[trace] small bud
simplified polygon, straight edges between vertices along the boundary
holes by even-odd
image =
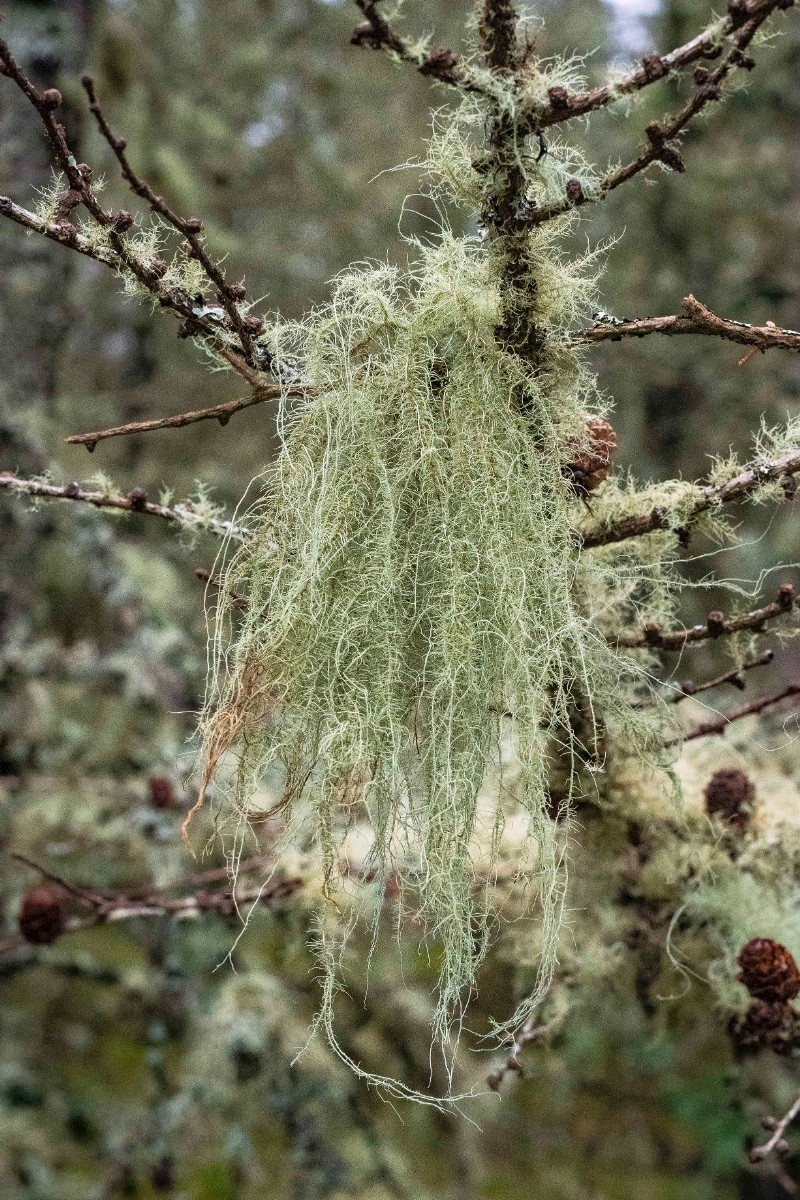
[[[710,637],[715,638],[721,636],[725,631],[725,621],[723,613],[716,609],[708,614],[706,622],[707,631]]]
[[[131,511],[140,512],[144,511],[148,498],[146,490],[140,487],[136,487],[128,493],[127,498],[130,503]]]
[[[132,214],[125,210],[120,210],[114,215],[113,222],[114,229],[118,232],[125,232],[133,226],[134,222],[134,218]]]
[[[459,55],[450,49],[438,48],[431,51],[423,61],[419,68],[421,74],[442,78],[451,79],[460,61]]]
[[[693,80],[697,86],[701,86],[708,82],[711,73],[707,67],[701,65],[695,68],[693,75]]]
[[[772,1132],[776,1130],[779,1124],[778,1120],[773,1116],[765,1116],[760,1122],[763,1129]]]
[[[753,998],[771,1003],[785,1003],[796,997],[800,991],[800,973],[792,953],[780,943],[769,938],[753,938],[741,950],[737,959],[740,970],[736,978],[745,986]]]
[[[149,803],[150,807],[160,810],[167,810],[175,806],[175,790],[171,779],[166,776],[151,776],[148,780]]]
[[[668,68],[661,57],[655,53],[649,53],[642,58],[641,62],[647,82],[653,82],[665,76],[668,72]]]
[[[62,94],[55,88],[49,88],[42,93],[41,98],[42,103],[45,108],[51,111],[58,107],[62,102]]]
[[[569,94],[566,88],[562,86],[553,86],[547,89],[548,99],[554,110],[562,111],[569,108],[570,100]]]
[[[782,1158],[788,1155],[790,1148],[788,1141],[785,1139],[781,1138],[774,1147],[775,1151],[779,1158]]]
[[[158,257],[152,259],[149,265],[149,268],[152,274],[159,278],[163,277],[167,270],[167,263],[162,259]]]
[[[77,481],[71,481],[64,488],[65,495],[71,498],[74,498],[80,495],[80,487]]]
[[[677,150],[672,146],[664,145],[661,149],[658,157],[660,161],[670,169],[678,173],[683,173],[686,169],[685,163]]]
[[[579,180],[572,178],[567,181],[566,188],[566,197],[571,205],[577,205],[583,202],[585,198],[582,186]]]
[[[784,583],[779,586],[778,593],[778,603],[780,608],[783,612],[787,612],[791,611],[794,605],[795,599],[794,586],[790,583]]]
[[[94,173],[92,168],[89,164],[81,163],[77,167],[77,171],[85,183],[90,183]]]
[[[380,38],[369,21],[362,21],[357,24],[353,30],[350,40],[350,46],[367,47],[374,49],[379,49],[382,43]]]
[[[60,195],[57,202],[56,211],[56,219],[66,221],[74,209],[81,204],[83,198],[81,193],[74,189],[69,189]]]
[[[150,1170],[150,1181],[154,1191],[164,1193],[173,1191],[176,1180],[176,1169],[175,1162],[171,1155],[164,1155]]]
[[[665,134],[661,125],[657,122],[652,122],[645,127],[645,133],[649,141],[655,147],[663,145],[665,138]]]
[[[61,888],[51,884],[27,888],[23,896],[18,919],[19,930],[27,942],[38,945],[51,945],[66,931],[65,894]]]
[[[257,333],[263,328],[263,321],[261,318],[254,316],[249,316],[244,318],[243,323],[244,327],[250,332]]]
[[[654,624],[650,623],[644,626],[644,638],[647,645],[654,648],[661,646],[663,638],[661,628]]]
[[[184,223],[185,228],[188,233],[197,234],[201,232],[203,228],[203,220],[193,217],[187,219]]]
[[[731,52],[730,61],[735,65],[747,71],[752,71],[756,65],[756,60],[737,48]]]
[[[502,1084],[503,1076],[500,1071],[494,1071],[487,1076],[487,1084],[492,1091],[497,1092]]]
[[[247,291],[245,285],[241,283],[235,283],[228,286],[228,293],[235,301],[243,301],[246,297]]]

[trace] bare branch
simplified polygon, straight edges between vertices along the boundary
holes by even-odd
[[[621,340],[625,338],[640,338],[653,334],[672,336],[691,335],[714,336],[764,352],[771,348],[782,348],[800,352],[800,331],[780,328],[771,323],[763,327],[719,317],[690,294],[682,300],[683,314],[610,322],[599,320],[597,324],[574,335],[573,341],[593,343]]]
[[[740,499],[771,483],[786,481],[787,497],[794,494],[794,475],[800,472],[800,451],[794,450],[776,459],[755,464],[724,483],[697,487],[693,506],[686,518],[687,525],[703,513]],[[607,525],[596,525],[585,528],[581,535],[582,547],[586,549],[608,545],[670,527],[669,513],[664,507],[656,506],[645,513],[632,515]]]
[[[261,385],[257,387],[251,396],[213,406],[205,409],[197,410],[145,421],[130,423],[97,431],[71,435],[64,439],[67,443],[85,445],[90,452],[94,450],[96,443],[109,438],[134,435],[167,428],[177,428],[206,420],[217,420],[223,427],[236,412],[278,397],[282,393],[279,385]],[[302,396],[310,395],[309,391],[299,386],[288,390],[288,394]]]
[[[704,692],[726,684],[730,684],[740,690],[744,690],[745,686],[744,672],[770,664],[774,658],[774,651],[770,647],[755,658],[744,662],[740,665],[711,679],[696,683],[690,680],[685,681],[679,685],[679,689],[669,697],[669,702],[676,704]]]
[[[728,713],[702,723],[680,736],[664,743],[666,747],[707,736],[722,735],[730,724],[750,716],[759,714],[767,709],[776,705],[786,699],[800,694],[800,684],[792,684],[776,693],[760,697]]]
[[[83,489],[76,483],[69,483],[63,487],[37,480],[20,478],[8,472],[1,472],[0,477],[0,490],[39,499],[75,501],[88,504],[96,508],[118,510],[156,516],[168,522],[207,531],[216,535],[242,540],[248,536],[248,530],[229,521],[212,518],[187,504],[171,507],[151,502],[142,488],[137,488],[125,495],[117,495]]]
[[[795,592],[792,584],[786,582],[779,587],[777,600],[754,610],[728,617],[717,611],[710,612],[704,623],[678,630],[664,631],[654,625],[649,625],[640,633],[621,632],[613,641],[614,646],[627,649],[646,648],[665,650],[681,650],[687,645],[719,638],[746,631],[762,632],[767,623],[792,612],[795,605]]]

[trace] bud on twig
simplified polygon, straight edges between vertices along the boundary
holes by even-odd
[[[66,931],[65,892],[55,885],[46,884],[28,888],[24,893],[18,919],[20,933],[30,943],[40,945],[51,945]]]

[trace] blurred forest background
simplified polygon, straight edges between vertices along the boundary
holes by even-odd
[[[528,1076],[473,1110],[477,1123],[405,1105],[399,1113],[370,1094],[320,1047],[292,1064],[314,1004],[303,903],[290,898],[265,907],[226,963],[236,924],[220,915],[191,920],[152,918],[71,934],[49,948],[22,947],[0,957],[0,1192],[10,1200],[64,1200],[165,1195],[202,1200],[441,1197],[463,1200],[703,1200],[786,1195],[778,1182],[760,1183],[743,1165],[743,1117],[733,1104],[736,1080],[722,1026],[699,1000],[691,1023],[674,1027],[667,1002],[648,1033],[637,1008],[605,994],[547,1051],[530,1050]],[[227,254],[227,273],[289,317],[326,298],[330,278],[355,259],[406,257],[405,236],[431,233],[436,213],[419,189],[413,165],[442,94],[420,77],[347,43],[358,13],[348,3],[317,0],[13,0],[2,33],[39,82],[62,89],[84,158],[105,170],[116,203],[132,207],[87,117],[78,78],[87,66],[138,170],[181,211],[203,217],[212,249]],[[216,547],[207,538],[188,548],[155,524],[57,505],[37,511],[3,498],[0,520],[0,842],[84,886],[117,890],[170,882],[219,862],[192,863],[177,833],[189,798],[190,736],[205,677],[203,589],[193,570],[212,567]],[[190,495],[200,480],[229,511],[275,452],[274,415],[266,404],[238,414],[226,428],[209,423],[101,443],[93,458],[62,440],[69,433],[200,407],[237,396],[235,380],[199,369],[195,350],[146,307],[121,297],[97,264],[0,225],[0,466],[27,474],[51,470],[61,482],[106,472],[120,488]],[[675,312],[688,292],[732,319],[800,327],[800,34],[795,20],[765,53],[748,84],[687,137],[688,172],[612,194],[580,238],[619,237],[604,278],[604,306],[619,317]],[[800,365],[795,357],[758,355],[738,368],[736,347],[709,339],[651,339],[597,348],[602,386],[615,398],[620,462],[641,476],[702,475],[709,455],[747,447],[762,413],[775,422],[798,412]],[[588,74],[686,40],[709,19],[701,0],[541,2],[542,48],[590,50]],[[353,1038],[386,1068],[426,1082],[426,996],[378,962],[368,1010],[352,1014]],[[36,118],[9,87],[0,87],[0,191],[24,202],[51,174]],[[752,579],[770,562],[798,558],[788,505],[766,534],[719,569]],[[459,44],[470,8],[460,0],[408,4],[410,27],[435,30],[437,44]],[[593,145],[613,160],[630,141],[633,125],[613,111],[595,119]],[[2,872],[7,931],[14,935],[21,893],[37,873],[6,856]],[[642,94],[637,129],[669,108],[669,82]],[[513,961],[487,978],[478,1008],[518,985]]]

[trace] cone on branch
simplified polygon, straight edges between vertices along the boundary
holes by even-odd
[[[754,938],[740,950],[737,961],[740,968],[737,978],[746,988],[753,998],[771,1003],[778,1002],[785,1003],[795,998],[800,991],[800,971],[791,952],[780,943],[769,938]]]
[[[603,418],[594,416],[587,419],[587,437],[580,447],[574,447],[568,462],[563,466],[563,471],[573,487],[579,494],[584,495],[595,490],[607,479],[611,469],[613,454],[618,444],[616,432],[611,424]]]

